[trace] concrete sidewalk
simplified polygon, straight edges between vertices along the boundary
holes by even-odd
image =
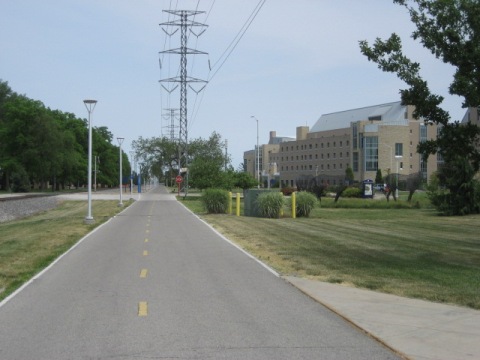
[[[447,360],[480,359],[480,311],[459,307],[406,298],[328,283],[293,277],[285,277],[285,280],[319,302],[365,331],[372,336],[409,359],[427,360]]]

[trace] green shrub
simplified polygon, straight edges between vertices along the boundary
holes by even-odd
[[[311,193],[303,191],[302,192],[298,192],[296,195],[296,216],[300,217],[304,216],[305,217],[309,217],[311,211],[316,205],[318,201],[315,195]]]
[[[349,187],[343,191],[342,196],[342,197],[351,198],[358,198],[362,197],[362,191],[360,188],[354,187]]]
[[[201,198],[204,207],[208,213],[219,214],[226,213],[228,209],[229,201],[229,195],[228,191],[219,189],[206,189],[203,194]]]
[[[267,193],[262,193],[257,197],[256,202],[260,215],[264,217],[271,218],[279,218],[282,209],[284,205],[284,195],[280,192],[265,192]]]

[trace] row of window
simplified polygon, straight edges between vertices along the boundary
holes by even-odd
[[[321,165],[316,165],[315,168],[311,165],[306,165],[286,166],[282,166],[280,167],[280,171],[290,171],[309,170],[313,171],[314,169],[317,173],[317,171],[332,170],[330,169],[336,170],[337,168],[337,164],[331,164],[333,165],[328,164],[324,165],[325,164],[319,164]],[[338,169],[344,169],[344,164],[340,163],[339,165],[338,163]],[[348,168],[349,164],[347,164],[349,163],[345,164],[345,168]]]
[[[303,145],[290,146],[290,148],[288,145],[284,146],[281,147],[281,151],[290,151],[307,150],[307,144],[303,144]],[[350,142],[351,141],[347,140],[345,142],[345,146],[348,147],[350,146]],[[341,139],[339,142],[339,147],[343,147],[344,143]],[[334,141],[332,143],[333,147],[337,147],[337,143],[338,142]],[[313,144],[308,144],[308,149],[313,149]],[[320,143],[320,148],[324,148],[324,142]],[[330,148],[330,142],[327,142],[326,145],[327,148]],[[318,148],[319,143],[315,143],[315,148]]]
[[[309,160],[313,160],[313,158],[317,159],[319,158],[318,153],[317,155],[316,153],[314,157],[312,156],[314,155],[311,154],[307,155],[297,155],[296,157],[292,156],[289,158],[287,155],[284,159],[283,155],[281,158],[281,161],[298,161]],[[332,153],[332,158],[335,159],[337,158],[337,153]],[[330,153],[326,153],[326,159],[330,159],[331,158]],[[325,159],[325,155],[323,152],[320,156],[321,159]],[[343,152],[339,152],[339,158],[343,158]],[[350,153],[346,151],[345,155],[348,159]]]

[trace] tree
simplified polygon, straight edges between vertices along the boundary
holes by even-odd
[[[225,171],[225,165],[226,161],[223,149],[224,145],[221,136],[214,131],[208,140],[201,139],[201,138],[193,140],[189,146],[189,154],[191,158],[189,162],[189,176],[191,181],[191,185],[200,189],[213,188],[217,188],[232,189],[234,180],[233,176],[229,175],[229,172]]]
[[[345,171],[345,177],[347,181],[351,184],[354,182],[354,174],[352,168],[349,166],[348,166]]]
[[[234,173],[234,177],[235,181],[234,186],[240,188],[244,190],[251,188],[252,188],[258,185],[258,181],[249,173],[239,169]]]
[[[383,183],[383,179],[381,169],[378,169],[376,173],[375,182],[375,183],[380,184],[378,183]]]
[[[457,121],[451,123],[449,113],[441,108],[444,98],[431,92],[426,81],[420,76],[420,64],[412,61],[403,54],[401,38],[393,33],[385,42],[378,37],[371,48],[366,40],[360,42],[361,52],[371,61],[376,62],[381,70],[394,73],[410,87],[400,91],[403,104],[414,105],[414,117],[424,120],[426,124],[435,123],[441,127],[437,139],[420,143],[417,149],[425,161],[429,155],[438,153],[443,157],[444,166],[439,169],[439,182],[449,191],[433,194],[436,198],[433,204],[442,204],[436,208],[445,214],[460,215],[480,212],[480,186],[474,178],[480,167],[480,128],[473,123],[461,124]],[[463,107],[479,107],[480,103],[480,3],[476,0],[437,1],[433,0],[394,0],[394,2],[406,8],[416,28],[412,35],[413,39],[418,40],[439,59],[455,67],[455,73],[448,93],[464,98]]]

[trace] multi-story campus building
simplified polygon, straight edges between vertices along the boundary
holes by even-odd
[[[430,156],[426,163],[416,151],[418,143],[437,137],[437,125],[425,125],[423,120],[414,119],[412,115],[413,107],[403,105],[399,102],[378,105],[322,115],[311,129],[306,126],[297,127],[296,139],[283,139],[269,149],[265,144],[260,151],[260,173],[265,175],[267,169],[271,169],[274,163],[281,186],[296,186],[296,181],[299,177],[328,175],[342,177],[349,166],[352,170],[356,181],[374,179],[379,168],[384,176],[391,172],[406,175],[420,172],[426,180],[437,168],[437,156]],[[256,163],[256,151],[252,150],[245,153],[244,157],[247,171],[255,175]]]

